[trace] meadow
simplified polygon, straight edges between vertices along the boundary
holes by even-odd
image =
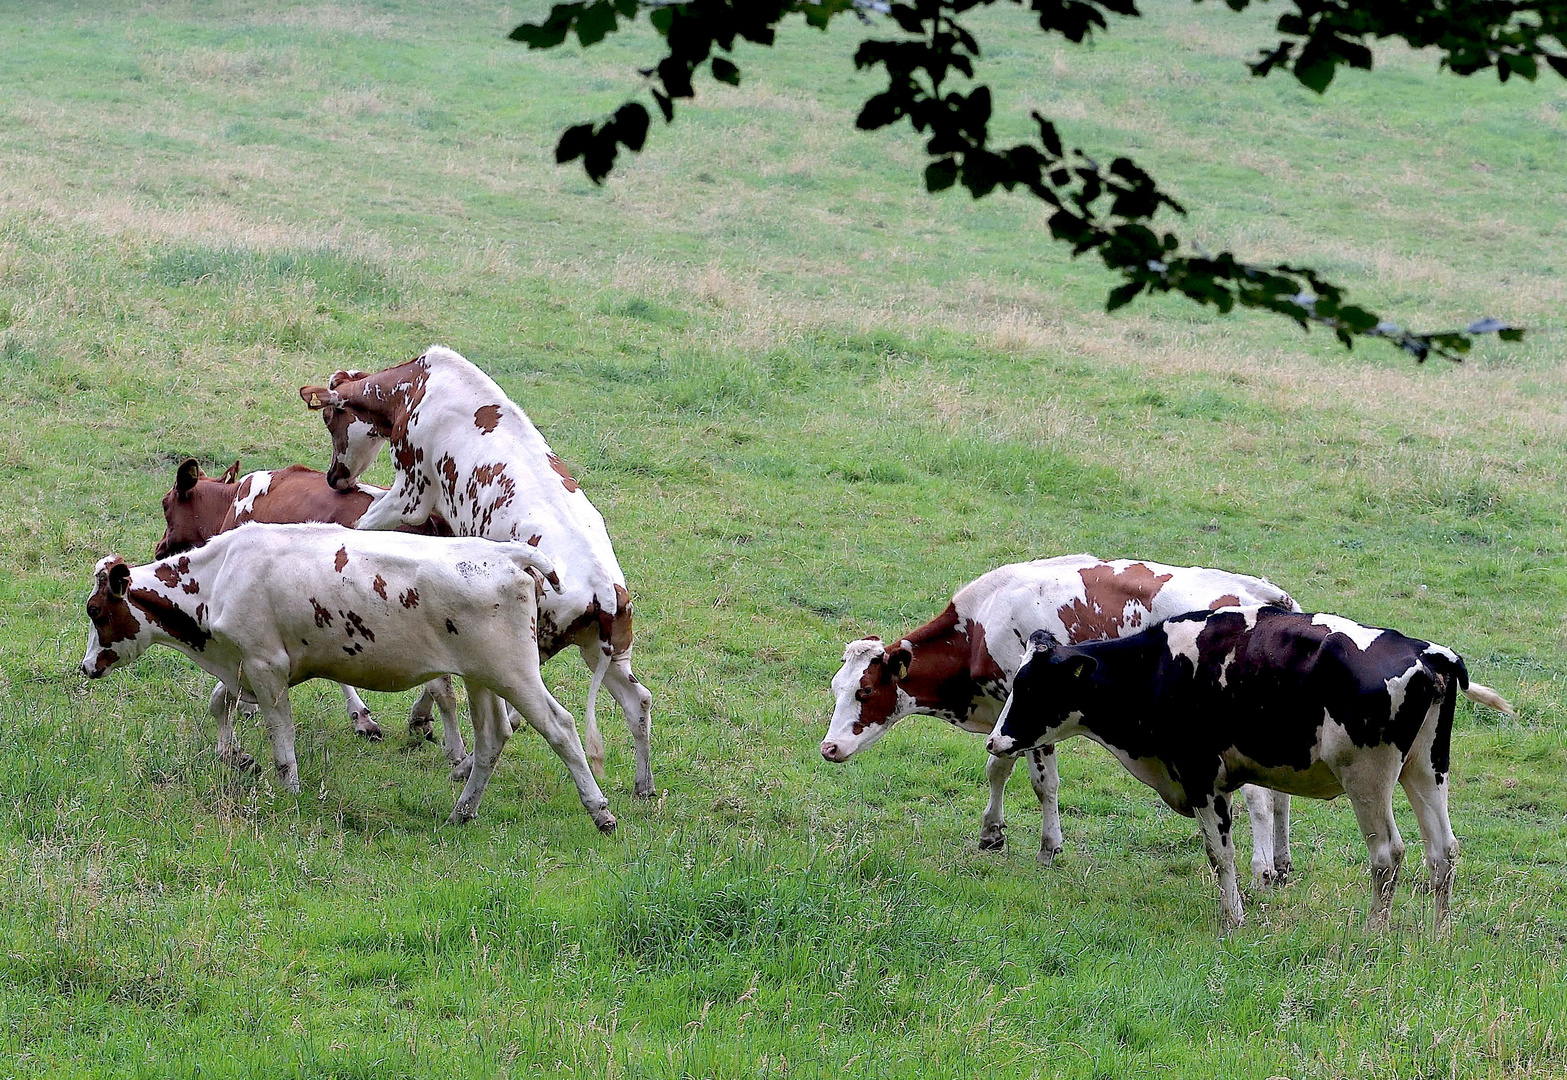
[[[1318,265],[1365,303],[1426,329],[1496,314],[1532,328],[1522,345],[1483,344],[1462,366],[1340,346],[1278,320],[1155,301],[1105,316],[1106,274],[1049,243],[1044,214],[1023,198],[924,194],[917,135],[855,132],[851,117],[876,84],[848,63],[863,28],[790,29],[777,50],[742,49],[742,86],[709,85],[600,189],[552,160],[557,132],[621,102],[656,49],[646,25],[598,49],[529,53],[504,34],[546,5],[154,1],[114,8],[60,1],[0,9],[0,1004],[0,1076],[509,1077],[1558,1077],[1567,1074],[1567,565],[1564,548],[1567,83],[1444,76],[1431,56],[1381,48],[1376,71],[1342,73],[1326,97],[1244,70],[1274,15],[1159,0],[1085,49],[1042,38],[1011,4],[978,15],[1005,129],[1038,106],[1090,153],[1129,150],[1193,211],[1184,232],[1211,249]],[[166,649],[91,686],[79,674],[91,567],[107,552],[149,560],[177,463],[326,466],[330,442],[296,391],[340,368],[389,367],[437,341],[481,364],[529,413],[605,516],[637,607],[636,670],[653,693],[656,800],[633,799],[630,742],[613,706],[601,701],[615,835],[598,836],[553,753],[528,732],[510,743],[474,824],[443,827],[456,795],[437,747],[400,736],[411,695],[365,695],[392,738],[356,742],[331,685],[295,688],[303,796],[218,764],[202,673]],[[1410,850],[1389,933],[1367,932],[1365,850],[1347,804],[1295,800],[1295,879],[1277,893],[1247,894],[1247,925],[1223,937],[1199,834],[1090,743],[1062,747],[1063,856],[1039,867],[1034,795],[1015,777],[1005,853],[978,851],[984,752],[979,740],[916,717],[843,767],[818,757],[843,643],[904,632],[937,613],[953,590],[999,563],[1081,550],[1266,574],[1304,604],[1448,644],[1519,709],[1515,720],[1461,702],[1454,740],[1453,823],[1462,844],[1451,931],[1433,935],[1408,805],[1394,800]],[[587,673],[569,656],[545,666],[546,681],[580,719]]]

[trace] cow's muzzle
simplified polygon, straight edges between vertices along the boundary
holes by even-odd
[[[829,740],[821,743],[820,752],[825,760],[836,763],[842,763],[849,759],[850,753],[841,748],[837,742]]]
[[[334,462],[327,473],[326,479],[330,487],[339,492],[348,492],[352,487],[352,482],[347,468],[340,463]]]

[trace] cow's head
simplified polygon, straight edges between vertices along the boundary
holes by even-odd
[[[1016,755],[1074,733],[1069,728],[1081,719],[1094,693],[1093,676],[1099,662],[1078,646],[1061,646],[1047,630],[1036,630],[1029,640],[1023,664],[1014,679],[1011,693],[987,742],[989,753],[1002,756]]]
[[[906,640],[888,649],[879,638],[870,637],[851,642],[846,646],[842,666],[831,682],[836,703],[827,734],[820,748],[821,755],[828,761],[842,762],[876,741],[899,719],[913,711],[913,701],[898,685],[908,674],[913,649]]]
[[[336,490],[344,492],[352,490],[359,477],[370,468],[390,436],[394,421],[386,407],[385,396],[370,380],[377,378],[360,371],[340,371],[332,375],[326,387],[308,386],[300,388],[301,397],[311,410],[319,410],[332,439],[333,457],[327,476],[328,484]]]
[[[219,531],[223,520],[235,498],[239,465],[237,460],[216,480],[206,477],[195,458],[188,458],[178,468],[174,486],[163,498],[162,502],[166,525],[165,533],[156,546],[154,557],[159,560],[202,545]]]
[[[111,555],[99,561],[95,569],[94,589],[86,604],[90,625],[87,650],[79,668],[87,678],[99,678],[113,668],[136,659],[152,641],[151,628],[127,600],[132,570],[120,557]]]

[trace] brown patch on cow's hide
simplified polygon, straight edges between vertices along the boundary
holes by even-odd
[[[444,624],[448,633],[455,635],[459,634],[458,630],[452,620],[449,617]]]
[[[387,599],[386,583],[383,577],[378,573],[373,580],[372,584],[372,588],[383,600]]]
[[[358,613],[350,610],[346,612],[340,612],[345,621],[344,630],[351,639],[356,632],[370,642],[374,642],[375,634],[366,626]]]
[[[444,454],[436,461],[436,467],[443,480],[443,489],[446,494],[449,504],[455,507],[457,505],[459,473],[454,458],[449,454]]]
[[[1240,605],[1240,600],[1238,596],[1231,594],[1227,594],[1218,598],[1208,605],[1208,610],[1217,610],[1220,608]]]
[[[538,547],[542,539],[541,534],[533,534],[527,541],[527,545]]]
[[[501,416],[501,409],[499,405],[486,405],[475,411],[475,424],[483,432],[487,434],[494,431]]]
[[[336,554],[334,561],[334,566],[336,571],[341,574],[348,562],[348,556],[345,545],[341,547]]]
[[[631,599],[627,590],[618,583],[613,586],[618,608],[610,624],[609,640],[614,655],[625,655],[631,648],[633,639],[632,620],[633,616]]]
[[[211,634],[200,626],[200,622],[163,595],[148,589],[131,589],[128,597],[147,617],[151,622],[161,628],[172,637],[198,651],[204,651],[205,645],[211,638]]]
[[[100,585],[95,591],[88,604],[89,615],[97,632],[100,646],[110,645],[120,641],[132,639],[139,633],[141,626],[131,607],[123,598],[115,599],[108,597],[106,588]],[[97,615],[93,612],[95,602],[99,605]]]
[[[111,649],[100,649],[94,665],[94,673],[100,675],[109,669],[118,659],[117,653]]]
[[[419,595],[416,589],[410,588],[399,595],[399,601],[402,606],[407,609],[411,609],[417,607],[419,602]]]
[[[1118,573],[1107,563],[1084,568],[1078,572],[1084,583],[1085,598],[1062,605],[1057,612],[1067,634],[1069,644],[1117,638],[1127,625],[1127,606],[1134,601],[1147,611],[1163,586],[1173,575],[1155,575],[1145,564],[1135,563]]]
[[[324,628],[332,625],[333,617],[330,611],[322,606],[315,597],[308,599],[314,610],[315,622],[318,628]]]
[[[563,485],[568,492],[577,492],[578,484],[562,460],[553,453],[549,453],[548,458],[551,467],[562,479]]]
[[[165,563],[157,567],[154,571],[154,576],[167,587],[172,588],[177,587],[180,581],[180,575],[172,565]]]

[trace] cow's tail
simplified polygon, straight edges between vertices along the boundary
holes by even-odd
[[[1494,709],[1508,716],[1515,716],[1516,712],[1513,706],[1495,690],[1485,685],[1470,681],[1465,663],[1461,657],[1437,646],[1428,647],[1422,658],[1427,665],[1438,673],[1451,679],[1456,678],[1457,684],[1465,696],[1471,700]]]
[[[596,716],[596,701],[599,690],[612,660],[611,652],[606,648],[592,674],[586,701],[585,716],[585,733],[584,748],[592,770],[597,777],[602,778],[604,774],[605,748],[598,726]]]
[[[1508,716],[1515,716],[1516,712],[1513,706],[1493,689],[1482,684],[1472,682],[1463,688],[1464,694],[1472,700],[1495,709]]]
[[[562,592],[561,582],[554,563],[548,556],[531,545],[518,541],[511,541],[513,556],[527,567],[538,572],[541,577],[551,585],[556,593]]]

